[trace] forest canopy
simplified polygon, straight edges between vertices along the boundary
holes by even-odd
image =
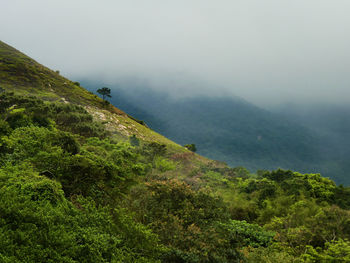
[[[217,162],[201,159],[191,151],[176,152],[165,144],[143,140],[133,135],[128,138],[114,135],[106,128],[105,124],[95,119],[83,107],[69,103],[50,102],[34,97],[26,97],[4,92],[0,96],[0,262],[350,262],[350,189],[336,184],[318,174],[303,174],[287,170],[263,171],[253,175],[242,167],[231,168]]]

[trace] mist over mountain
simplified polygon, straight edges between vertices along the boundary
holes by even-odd
[[[257,105],[264,106],[288,101],[350,103],[349,47],[350,43],[350,17],[348,13],[350,2],[346,0],[331,1],[315,0],[299,0],[284,2],[277,0],[241,0],[235,1],[223,0],[219,3],[208,0],[196,1],[179,0],[175,1],[153,0],[151,4],[147,2],[119,1],[82,1],[13,0],[3,2],[0,20],[1,39],[72,79],[83,79],[91,76],[104,82],[113,83],[119,82],[121,78],[145,79],[159,91],[163,90],[176,96],[183,95],[212,95],[221,94],[241,96]]]
[[[346,172],[350,167],[348,156],[350,155],[350,109],[349,105],[323,104],[318,103],[314,104],[296,104],[291,103],[270,108],[271,110],[284,118],[290,119],[303,125],[308,128],[314,134],[320,138],[320,150],[324,160],[324,165],[326,173],[330,173],[337,177],[341,177],[346,176]]]
[[[339,183],[349,184],[350,180],[346,172],[349,167],[347,158],[350,144],[349,135],[349,108],[330,105],[326,107],[319,104],[285,104],[264,109],[256,106],[239,97],[227,96],[197,96],[177,98],[166,92],[153,89],[146,83],[143,87],[141,82],[113,85],[111,102],[129,114],[145,122],[156,131],[183,145],[195,142],[199,153],[210,158],[226,162],[232,166],[243,166],[255,171],[259,169],[274,169],[279,168],[318,172],[333,179]],[[82,81],[85,87],[92,91],[97,87],[103,85],[92,81]]]

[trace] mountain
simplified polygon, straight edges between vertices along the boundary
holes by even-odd
[[[27,96],[35,96],[47,101],[69,103],[83,106],[85,109],[97,119],[102,120],[106,123],[107,129],[124,137],[135,135],[147,141],[154,141],[167,144],[178,149],[182,147],[149,129],[119,109],[105,102],[96,95],[81,87],[79,83],[71,81],[60,75],[58,71],[54,71],[49,69],[15,49],[0,41],[0,86],[1,90],[9,92],[15,92],[20,95]]]
[[[0,42],[0,250],[0,262],[44,263],[49,262],[114,262],[139,263],[182,262],[186,263],[267,262],[349,262],[350,236],[350,188],[336,185],[333,181],[318,174],[293,172],[289,170],[263,171],[253,174],[243,167],[231,168],[221,162],[211,160],[198,155],[154,132],[140,121],[130,116],[71,81],[43,66],[6,44]],[[241,115],[259,114],[260,110],[240,100]],[[220,110],[231,105],[231,101],[220,100],[222,108],[209,104],[202,107],[207,111]],[[191,101],[193,107],[180,105],[199,112],[203,101]],[[242,119],[237,118],[237,123],[244,123]],[[157,99],[153,103],[164,103]],[[224,120],[219,118],[218,125]]]
[[[274,113],[278,114],[283,118],[289,119],[301,124],[308,128],[314,134],[320,138],[319,149],[321,162],[320,166],[324,174],[329,174],[332,178],[340,183],[348,184],[348,172],[350,167],[350,163],[348,159],[350,152],[350,107],[347,105],[338,105],[322,103],[317,104],[313,103],[307,104],[303,104],[287,103],[289,104],[276,106],[271,109]]]
[[[178,99],[174,98],[165,92],[157,91],[147,86],[136,85],[131,82],[112,88],[113,97],[111,101],[120,108],[139,119],[143,120],[154,130],[183,145],[190,143],[196,144],[199,153],[209,158],[223,161],[232,166],[243,166],[253,171],[260,169],[265,169],[269,170],[279,168],[298,170],[304,172],[311,171],[320,173],[342,184],[348,185],[350,181],[348,174],[349,163],[347,159],[349,142],[350,112],[349,107],[330,105],[294,105],[289,103],[283,104],[278,107],[271,107],[267,110],[256,106],[238,97],[215,97],[201,96]],[[94,81],[82,81],[89,90],[93,91],[100,85]]]
[[[149,127],[182,145],[192,143],[196,144],[199,153],[209,158],[223,161],[232,166],[243,166],[253,171],[260,169],[270,170],[280,168],[298,170],[304,172],[320,172],[325,176],[330,177],[339,183],[350,184],[350,179],[347,175],[347,167],[344,162],[332,160],[335,149],[331,153],[324,150],[333,143],[329,137],[325,138],[318,132],[308,122],[282,114],[278,111],[262,109],[238,97],[208,97],[204,96],[179,99],[175,99],[168,94],[145,87],[136,87],[130,84],[129,86],[121,86],[112,89],[113,96],[110,102],[139,119],[144,120]],[[83,82],[85,86],[92,91],[99,85],[88,81]]]

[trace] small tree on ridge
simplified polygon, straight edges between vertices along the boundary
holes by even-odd
[[[97,90],[97,94],[98,92],[101,96],[102,95],[103,100],[105,100],[105,97],[109,97],[109,98],[113,97],[111,95],[111,89],[106,87],[104,87],[102,88]]]

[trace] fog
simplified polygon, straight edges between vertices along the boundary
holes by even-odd
[[[348,103],[350,99],[350,0],[295,0],[291,1],[275,0],[223,0],[219,1],[205,0],[150,0],[146,1],[92,0],[0,0],[0,39],[22,51],[47,66],[74,80],[87,79],[107,83],[111,86],[127,82],[144,83],[152,88],[167,91],[176,96],[188,96],[201,94],[220,95],[237,95],[260,105],[277,104],[286,101],[342,103]]]

